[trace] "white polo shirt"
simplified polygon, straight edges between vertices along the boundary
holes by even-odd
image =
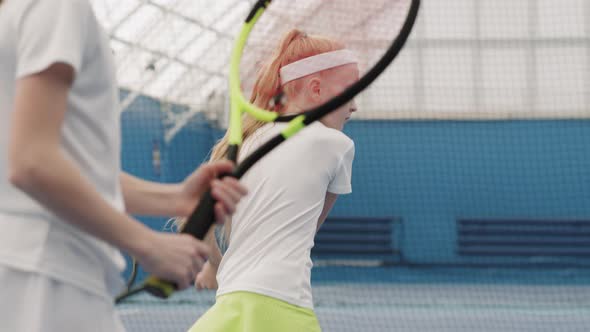
[[[124,207],[119,180],[120,164],[120,115],[118,105],[118,91],[115,81],[114,61],[107,36],[100,26],[87,0],[6,0],[0,7],[0,263],[15,268],[43,273],[86,289],[97,294],[108,296],[118,291],[123,284],[120,275],[125,263],[117,249],[60,220],[45,208],[10,184],[8,180],[8,143],[12,114],[14,110],[15,80],[40,72],[58,62],[69,64],[75,70],[75,79],[67,100],[67,110],[62,129],[62,150],[79,168],[83,175],[110,204],[121,211]],[[44,108],[37,112],[47,112]]]
[[[268,154],[248,171],[241,181],[249,190],[248,194],[241,200],[233,217],[228,248],[219,266],[217,277],[219,287],[216,295],[239,291],[248,291],[273,297],[301,307],[313,308],[310,280],[312,264],[310,253],[313,246],[319,217],[323,209],[326,192],[345,194],[351,192],[351,171],[354,154],[354,142],[341,132],[317,122],[312,124]],[[286,125],[278,123],[265,125],[244,142],[240,155],[240,160],[280,131]]]

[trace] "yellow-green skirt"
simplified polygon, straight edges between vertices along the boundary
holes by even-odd
[[[283,301],[270,297],[250,292],[239,291],[226,294],[217,297],[216,302],[189,330],[189,332],[301,332],[321,332],[318,320],[313,310],[293,305]]]

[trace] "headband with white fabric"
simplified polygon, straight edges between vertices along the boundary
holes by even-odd
[[[323,53],[305,58],[287,65],[281,68],[280,70],[281,86],[289,82],[308,75],[324,70],[348,64],[358,63],[358,59],[352,51],[345,49]]]

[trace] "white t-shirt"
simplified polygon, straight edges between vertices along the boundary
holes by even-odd
[[[5,0],[0,7],[0,263],[16,268],[43,273],[86,289],[97,294],[109,296],[119,290],[123,283],[120,274],[125,264],[119,250],[60,220],[46,209],[13,186],[8,180],[8,142],[11,123],[11,115],[14,110],[15,80],[43,71],[53,64],[59,62],[69,64],[75,71],[75,78],[67,100],[67,110],[62,129],[62,147],[65,155],[77,165],[85,178],[91,182],[106,201],[119,210],[124,210],[124,205],[119,181],[120,163],[120,115],[118,105],[118,92],[115,80],[114,61],[107,36],[101,28],[87,0]],[[48,111],[39,108],[38,112]]]
[[[351,171],[354,154],[354,142],[341,132],[317,122],[305,128],[292,139],[287,140],[252,167],[241,180],[250,192],[240,201],[232,220],[229,246],[219,266],[217,277],[219,287],[216,295],[237,291],[249,291],[273,297],[301,307],[313,308],[310,280],[312,264],[310,253],[313,246],[319,217],[323,209],[326,192],[341,194],[351,193]],[[240,160],[283,129],[285,124],[266,124],[244,142],[240,155]]]

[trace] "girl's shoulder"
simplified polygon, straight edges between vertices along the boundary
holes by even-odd
[[[303,129],[293,137],[291,145],[296,148],[299,153],[304,153],[316,159],[334,160],[338,160],[349,154],[354,155],[355,148],[353,140],[341,131],[327,127],[320,123],[316,122]]]
[[[318,144],[328,144],[332,145],[341,146],[344,148],[353,147],[355,142],[343,132],[339,130],[328,127],[324,125],[320,122],[315,122],[309,126],[309,130],[308,135],[312,140]]]

